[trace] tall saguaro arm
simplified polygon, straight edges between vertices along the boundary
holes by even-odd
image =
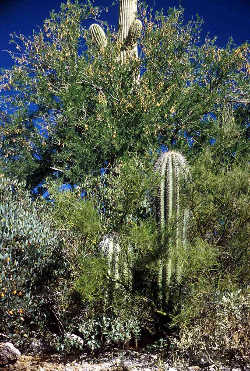
[[[128,60],[132,57],[138,57],[138,52],[137,41],[141,34],[142,28],[142,24],[140,20],[136,18],[137,12],[137,0],[120,0],[119,13],[119,21],[118,36],[118,40],[121,46],[121,53],[120,58],[122,63]],[[93,40],[100,49],[101,51],[106,47],[107,43],[107,39],[105,35],[104,30],[97,24],[92,24],[89,29],[90,34]]]

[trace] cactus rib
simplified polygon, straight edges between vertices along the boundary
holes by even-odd
[[[89,28],[90,36],[91,34],[92,39],[100,49],[104,49],[106,47],[107,43],[107,39],[104,31],[101,26],[100,26],[97,24],[92,24]]]

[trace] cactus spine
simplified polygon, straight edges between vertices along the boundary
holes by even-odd
[[[181,249],[185,249],[187,240],[187,234],[188,210],[180,207],[180,181],[181,177],[187,178],[188,170],[186,159],[179,153],[174,151],[170,151],[162,154],[156,163],[156,170],[161,174],[161,181],[159,189],[159,197],[157,201],[157,216],[162,237],[161,243],[164,244],[166,234],[168,237],[168,253],[167,260],[163,258],[159,260],[159,291],[161,301],[164,301],[164,297],[166,294],[166,289],[170,282],[173,273],[175,273],[177,281],[180,280],[182,272],[182,264],[181,259],[178,259],[181,253]],[[173,219],[176,226],[172,227]]]
[[[137,0],[120,0],[119,15],[119,22],[118,39],[121,45],[121,50],[120,59],[122,63],[132,57],[138,57],[137,40],[140,36],[142,28],[142,24],[140,20],[136,19],[137,9]],[[101,50],[105,48],[107,44],[107,39],[103,30],[98,24],[94,24],[89,27],[89,32],[93,40],[96,44]]]

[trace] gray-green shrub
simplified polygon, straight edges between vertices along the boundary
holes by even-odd
[[[1,273],[0,280],[0,332],[12,337],[14,341],[20,344],[35,332],[38,337],[45,325],[50,326],[49,312],[53,311],[52,306],[57,303],[58,298],[62,293],[60,289],[63,276],[67,277],[68,262],[58,235],[52,228],[52,222],[46,206],[31,200],[29,193],[24,190],[24,186],[14,179],[10,179],[1,174],[0,181],[0,269]]]

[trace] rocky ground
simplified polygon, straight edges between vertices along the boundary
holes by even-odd
[[[139,370],[150,371],[218,371],[250,371],[250,368],[224,367],[219,368],[214,365],[210,365],[206,367],[201,367],[196,365],[190,366],[186,366],[174,367],[165,361],[165,362],[157,355],[146,353],[142,353],[134,351],[116,351],[107,353],[97,358],[92,358],[88,355],[82,355],[77,359],[72,359],[68,356],[65,360],[57,355],[41,356],[22,355],[16,363],[4,367],[0,367],[1,371],[9,370],[26,371],[50,371],[54,370],[63,371],[135,371]]]
[[[11,342],[0,342],[0,371],[4,370],[31,371],[50,371],[54,370],[63,371],[133,371],[141,370],[148,371],[250,371],[250,365],[247,367],[226,367],[213,364],[207,355],[202,356],[196,364],[188,365],[187,363],[186,366],[173,364],[173,362],[168,362],[162,358],[160,353],[154,353],[143,351],[114,349],[110,350],[105,353],[101,353],[96,356],[81,352],[77,359],[75,355],[69,355],[65,356],[60,354],[49,354],[41,351],[28,355],[23,355]]]
[[[164,365],[157,356],[145,353],[143,354],[132,351],[115,351],[114,353],[110,352],[102,355],[97,358],[93,358],[88,355],[83,355],[77,359],[72,359],[68,356],[66,360],[57,355],[43,356],[34,356],[22,355],[14,364],[3,367],[0,368],[0,370],[16,370],[31,371],[35,370],[44,371],[56,370],[61,371],[116,371],[128,371],[143,370],[147,371],[160,370],[165,370],[169,369],[167,364]]]

